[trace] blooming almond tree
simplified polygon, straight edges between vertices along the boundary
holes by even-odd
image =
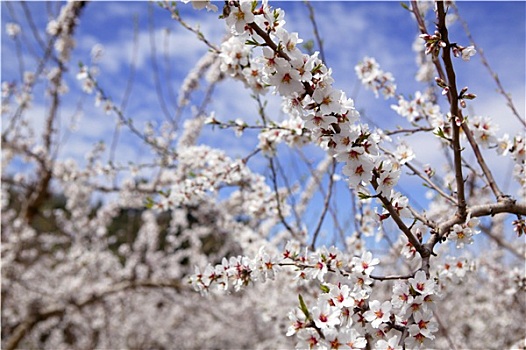
[[[243,1],[184,1],[134,4],[148,13],[148,29],[142,32],[135,16],[127,43],[117,49],[97,43],[88,23],[105,6],[127,13],[118,3],[67,2],[46,4],[2,3],[7,18],[2,47],[13,52],[12,71],[2,71],[2,348],[32,348],[182,348],[414,349],[526,348],[526,281],[525,272],[526,122],[464,22],[460,6],[450,2],[411,2],[393,6],[414,23],[417,92],[399,92],[400,78],[409,73],[384,71],[377,51],[354,61],[351,70],[364,99],[370,98],[401,126],[370,116],[357,93],[338,88],[348,78],[336,75],[316,17],[338,3],[282,3]],[[461,87],[478,57],[506,103],[515,134],[501,133],[496,119],[475,114],[478,86]],[[424,163],[412,137],[421,137],[419,146],[434,154],[431,163]],[[314,38],[291,30],[296,21],[311,26]],[[126,76],[115,62],[127,47]],[[502,162],[506,161],[510,172],[502,180]],[[161,32],[154,27],[162,20],[170,25]],[[94,143],[82,141],[91,133],[100,139]],[[304,20],[291,10],[301,6]],[[450,29],[460,22],[465,32]],[[201,47],[195,56],[190,41]]]

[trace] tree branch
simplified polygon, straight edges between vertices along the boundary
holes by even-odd
[[[442,49],[442,58],[446,70],[447,82],[449,89],[448,94],[448,98],[450,105],[451,122],[452,132],[452,144],[454,160],[454,166],[457,189],[457,214],[464,220],[467,214],[466,210],[467,204],[465,196],[463,171],[462,170],[462,149],[460,143],[460,130],[459,123],[464,124],[461,113],[459,109],[458,93],[456,83],[456,75],[451,58],[450,45],[448,37],[448,32],[445,20],[446,14],[443,1],[437,1],[437,28],[440,33],[441,39],[445,42],[446,47]]]
[[[131,289],[142,288],[156,289],[163,288],[170,288],[180,293],[182,286],[178,281],[161,281],[145,280],[143,281],[123,282],[96,294],[81,302],[76,302],[72,301],[66,305],[52,306],[43,311],[38,311],[34,314],[30,316],[16,327],[11,337],[6,342],[5,350],[12,350],[16,349],[21,340],[39,323],[53,317],[62,317],[65,313],[70,303],[80,309],[113,294]]]

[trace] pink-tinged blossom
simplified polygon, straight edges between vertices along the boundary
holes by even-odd
[[[209,265],[207,265],[203,273],[202,272],[202,276],[201,280],[204,286],[208,287],[210,286],[212,282],[216,281],[219,277],[216,273],[216,272],[213,266]]]
[[[326,263],[319,254],[315,254],[314,259],[312,259],[313,267],[309,269],[307,273],[310,278],[312,279],[316,279],[317,278],[321,283],[322,281],[323,283],[325,274],[328,272],[328,267]]]
[[[356,329],[353,328],[349,329],[348,328],[341,331],[341,333],[345,336],[344,340],[346,345],[351,349],[363,349],[367,346],[367,342],[365,337],[359,333]]]
[[[267,83],[275,87],[276,91],[280,94],[284,96],[290,96],[295,93],[299,93],[303,92],[304,88],[300,81],[300,77],[299,72],[291,67],[289,63],[285,61],[282,65],[278,63],[275,74],[267,78]],[[275,59],[280,62],[279,58]]]
[[[362,254],[361,258],[353,257],[352,262],[353,268],[353,272],[360,274],[370,275],[374,268],[374,266],[379,264],[379,259],[373,257],[371,252],[367,251]]]
[[[216,5],[212,4],[210,0],[180,0],[184,3],[188,3],[191,2],[194,9],[199,10],[206,8],[208,10],[206,11],[211,11],[215,12],[218,11],[218,7]]]
[[[7,35],[11,37],[11,38],[15,38],[21,31],[21,30],[20,26],[16,23],[7,23],[5,27],[5,28]]]
[[[409,332],[411,336],[415,336],[419,334],[431,340],[432,340],[436,337],[432,334],[438,331],[438,326],[436,322],[431,320],[433,316],[432,312],[417,312],[413,314],[415,324],[409,325]]]
[[[408,281],[413,289],[419,294],[424,296],[435,292],[435,283],[433,280],[427,279],[425,272],[419,269],[413,278],[409,278]]]
[[[285,11],[279,8],[271,8],[269,5],[267,0],[263,1],[262,0],[262,4],[256,11],[257,14],[262,14],[262,16],[256,16],[255,21],[261,28],[268,32],[274,32],[283,27],[285,23],[286,23],[284,19],[285,15]],[[253,34],[255,38],[260,38],[255,32],[254,34]]]
[[[263,74],[261,68],[257,66],[256,62],[251,62],[250,67],[243,68],[242,73],[244,78],[244,82],[254,91],[260,94],[264,94],[268,91],[266,87],[263,82]]]
[[[355,300],[350,296],[351,291],[349,285],[333,285],[330,289],[328,297],[331,299],[335,306],[341,308],[346,307],[350,307],[354,306]]]
[[[414,297],[413,301],[409,306],[407,309],[410,313],[414,313],[420,311],[422,311],[424,308],[424,298],[421,296],[423,295],[418,295]]]
[[[460,249],[464,247],[464,245],[468,245],[473,243],[472,233],[471,229],[470,229],[464,225],[456,224],[452,227],[452,231],[448,237],[448,239],[455,242],[456,248]]]
[[[391,73],[382,71],[379,65],[374,58],[366,57],[360,63],[355,66],[355,71],[359,79],[361,79],[363,85],[374,92],[375,96],[378,97],[378,92],[381,91],[386,98],[395,96],[396,86],[394,83],[394,79]]]
[[[353,273],[350,277],[350,283],[353,287],[353,291],[352,294],[353,298],[358,299],[366,298],[366,297],[372,290],[371,286],[374,281],[368,275],[362,274],[357,274]]]
[[[335,329],[329,329],[324,332],[325,340],[328,344],[330,348],[331,349],[346,350],[350,349],[348,345],[345,344],[346,339],[347,341],[347,336]]]
[[[233,284],[235,291],[239,291],[242,287],[246,286],[253,281],[252,278],[252,273],[254,269],[254,263],[247,257],[241,256],[236,258],[231,256],[229,263],[231,267],[231,271],[229,273],[233,280]]]
[[[229,74],[232,76],[236,76],[238,73],[239,66],[246,67],[249,63],[249,59],[250,49],[244,45],[242,40],[235,36],[232,36],[221,44],[221,53],[219,54],[220,60],[220,68],[222,72]]]
[[[364,313],[364,319],[370,322],[372,327],[376,328],[380,327],[380,324],[384,322],[388,322],[391,314],[392,305],[390,301],[386,301],[382,303],[377,300],[373,300],[369,302],[369,310]]]
[[[340,162],[346,162],[351,160],[358,161],[358,162],[362,161],[362,156],[366,153],[363,146],[353,146],[353,142],[354,142],[353,138],[356,134],[351,133],[347,134],[343,134],[341,139],[334,138],[342,143],[341,148],[335,157]],[[371,160],[369,157],[369,163]],[[366,159],[363,160],[366,161]]]
[[[381,166],[380,175],[377,181],[378,183],[377,193],[381,194],[386,197],[389,198],[392,189],[397,183],[401,173],[400,167],[399,167],[398,163],[393,163],[389,161],[384,161]]]
[[[288,241],[286,244],[282,254],[283,259],[287,259],[294,260],[299,254],[300,248],[301,248],[299,244],[295,241]]]
[[[415,257],[417,252],[416,249],[411,242],[410,242],[406,239],[402,248],[401,253],[405,258],[411,260]]]
[[[471,57],[475,55],[476,53],[474,46],[469,46],[462,49],[461,52],[462,59],[465,61],[469,61]]]
[[[417,330],[417,333],[409,336],[405,339],[405,342],[406,348],[415,349],[429,349],[430,342],[429,341],[426,337],[419,332]],[[414,331],[417,329],[413,329]]]
[[[332,139],[336,144],[333,150],[338,161],[343,162],[347,161],[350,158],[357,158],[355,152],[357,152],[364,155],[365,151],[362,146],[357,146],[353,144],[357,139],[359,137],[359,133],[355,130],[349,127],[342,127],[340,132],[332,136]],[[352,152],[354,147],[354,152],[347,155],[346,152]]]
[[[298,43],[299,44],[304,41],[298,37],[298,33],[290,33],[281,27],[276,30],[276,35],[280,40],[281,45],[286,54],[293,60],[303,60],[303,55],[300,50],[296,47]]]
[[[343,90],[340,98],[340,102],[341,112],[342,116],[346,118],[348,124],[354,123],[358,121],[360,116],[358,111],[355,108],[353,99],[349,98],[347,98],[346,94]]]
[[[331,87],[327,87],[321,89],[319,88],[314,91],[313,96],[314,101],[318,104],[320,109],[321,113],[326,114],[336,113],[337,114],[341,112],[340,97],[341,99],[342,93],[340,90],[334,89]]]
[[[397,147],[396,151],[394,153],[395,157],[396,157],[398,162],[402,165],[414,159],[415,155],[413,151],[410,147],[406,142],[401,142]]]
[[[321,61],[318,57],[319,54],[320,53],[316,52],[312,55],[303,55],[303,65],[297,67],[298,70],[300,74],[301,80],[302,81],[309,82],[312,80],[313,76],[313,71],[315,67],[321,63]]]
[[[227,24],[234,29],[239,34],[243,33],[247,24],[254,22],[254,15],[252,12],[252,0],[239,0],[239,6],[230,6],[230,13],[226,20]]]
[[[268,279],[275,279],[276,272],[280,270],[280,267],[276,258],[271,256],[265,252],[264,248],[261,248],[256,259],[256,264],[255,268],[258,274],[258,279],[264,282]]]
[[[321,344],[320,343],[324,341],[321,339],[320,335],[314,328],[310,327],[299,330],[297,334],[298,342],[296,345],[296,349],[319,349]]]
[[[420,116],[419,109],[415,102],[414,101],[409,101],[405,100],[401,95],[398,100],[398,105],[391,105],[391,108],[396,111],[399,115],[406,118],[410,123],[414,122],[416,118]]]
[[[392,190],[390,195],[387,197],[390,197],[393,210],[401,217],[405,217],[406,218],[411,217],[411,213],[409,209],[408,208],[408,198],[404,196],[400,193],[393,190]],[[384,209],[382,213],[382,215],[386,215],[390,213],[385,209]]]
[[[405,282],[400,281],[396,281],[393,287],[393,291],[392,295],[391,302],[394,308],[400,309],[404,310],[407,306],[413,302],[413,297],[410,292],[409,285]]]
[[[497,139],[497,148],[496,150],[498,154],[502,156],[506,156],[508,153],[511,148],[512,150],[512,145],[513,145],[510,139],[508,134],[507,133],[502,136],[502,137]]]
[[[475,116],[469,120],[469,122],[473,135],[480,145],[484,148],[488,148],[493,147],[497,143],[496,132],[498,128],[488,117],[484,118],[479,116]]]
[[[397,334],[387,340],[383,339],[378,340],[375,346],[375,350],[402,350],[403,348],[399,344],[398,345],[399,341]]]
[[[361,349],[365,348],[367,343],[365,337],[361,336],[356,329],[350,328],[345,328],[341,330],[331,329],[324,332],[326,342],[328,343],[330,349],[346,350]]]
[[[307,324],[306,317],[304,313],[298,308],[297,308],[290,312],[289,311],[288,317],[291,322],[291,324],[288,329],[286,335],[286,336],[290,336],[295,334],[302,329],[306,328]]]
[[[437,305],[436,302],[440,299],[440,295],[436,294],[429,294],[423,297],[422,300],[422,310],[425,312],[431,312],[435,310]],[[419,296],[420,299],[423,296]]]
[[[331,123],[335,123],[337,122],[337,118],[333,116],[329,115],[324,115],[316,113],[311,112],[306,116],[304,118],[305,123],[305,127],[311,129],[323,129],[327,130],[330,127]]]
[[[371,180],[372,172],[374,165],[368,156],[364,156],[357,159],[352,159],[347,161],[342,169],[342,173],[348,176],[347,182],[351,188],[355,188],[361,184],[362,182],[367,183]]]
[[[337,307],[330,306],[328,302],[322,298],[319,300],[317,305],[312,308],[311,312],[313,321],[318,328],[323,330],[325,329],[332,328],[340,324],[340,319],[341,309]]]

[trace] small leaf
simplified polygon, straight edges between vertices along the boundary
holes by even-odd
[[[311,39],[309,39],[302,45],[305,50],[309,53],[312,54],[314,49],[314,41]]]
[[[255,40],[251,39],[253,40],[246,40],[245,43],[247,45],[257,46],[261,46],[261,44]]]
[[[298,294],[298,295],[300,306],[301,311],[305,314],[306,318],[309,319],[310,317],[310,315],[307,307],[301,295],[302,294]]]
[[[145,202],[145,207],[148,209],[152,209],[155,203],[154,202],[152,198],[151,197],[147,197],[145,201],[146,203]]]
[[[358,196],[361,200],[370,199],[371,197],[371,196],[363,192],[358,192]]]
[[[438,136],[439,137],[449,141],[449,140],[446,136],[443,130],[441,129],[443,128],[438,128],[435,132],[434,130],[434,135]]]

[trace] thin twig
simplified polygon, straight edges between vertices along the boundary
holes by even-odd
[[[196,35],[198,39],[210,48],[213,52],[219,53],[220,51],[215,45],[208,40],[198,28],[195,28],[186,23],[181,17],[178,11],[175,6],[170,5],[168,1],[164,1],[166,2],[160,6],[166,9],[171,13],[172,18],[181,24],[185,28]]]
[[[281,222],[284,226],[291,234],[294,238],[298,236],[292,228],[287,222],[283,214],[281,207],[281,200],[279,190],[277,183],[277,176],[273,158],[269,158],[269,162],[271,173],[271,179],[275,196],[277,209],[278,213],[278,217],[279,217]]]
[[[516,246],[511,243],[507,242],[506,240],[494,233],[491,229],[487,227],[481,226],[481,231],[494,241],[501,247],[507,250],[517,257],[521,259],[522,260],[526,260],[526,256],[524,252],[522,254],[518,249],[517,251]]]
[[[312,241],[310,246],[313,251],[315,250],[315,244],[325,217],[329,207],[330,201],[332,194],[334,182],[334,176],[330,176],[329,178],[328,191],[327,195],[325,197],[322,212],[319,219],[316,227],[314,231]],[[336,167],[336,162],[334,158],[332,160],[332,171],[333,173]]]
[[[503,95],[507,102],[507,105],[511,110],[513,114],[519,121],[522,125],[526,127],[526,121],[519,113],[514,105],[513,101],[510,94],[506,92],[497,74],[494,72],[484,54],[483,49],[478,46],[473,37],[469,29],[467,22],[461,17],[457,7],[453,2],[452,7],[458,19],[462,25],[467,36],[471,43],[475,48],[477,52],[480,57],[482,63],[487,69],[489,73],[495,82],[497,86],[497,91],[502,95]]]
[[[153,4],[149,2],[149,10],[148,14],[149,22],[149,37],[151,53],[150,57],[152,66],[154,82],[155,87],[157,96],[161,109],[167,120],[173,123],[174,121],[169,111],[163,96],[162,87],[160,82],[159,73],[159,68],[157,63],[157,59],[155,39],[155,30],[153,18]]]
[[[315,12],[313,7],[310,2],[311,1],[305,0],[304,1],[304,2],[307,7],[309,11],[309,18],[311,22],[313,28],[313,32],[318,45],[319,50],[320,54],[320,57],[325,64],[327,64],[326,58],[324,53],[323,44],[323,40],[322,40],[318,30],[317,23],[315,17]]]
[[[487,179],[489,185],[497,200],[500,200],[504,195],[498,186],[493,176],[491,171],[487,165],[478,145],[467,123],[463,122],[461,126],[471,146],[476,158],[478,163],[481,168],[485,178]]]
[[[43,51],[45,50],[45,43],[43,39],[41,38],[40,33],[35,24],[32,17],[31,12],[25,1],[20,2],[27,20],[30,26],[33,35]]]
[[[412,278],[415,276],[416,272],[406,275],[394,275],[382,276],[370,275],[369,277],[375,280],[383,281],[390,280],[399,280]]]

